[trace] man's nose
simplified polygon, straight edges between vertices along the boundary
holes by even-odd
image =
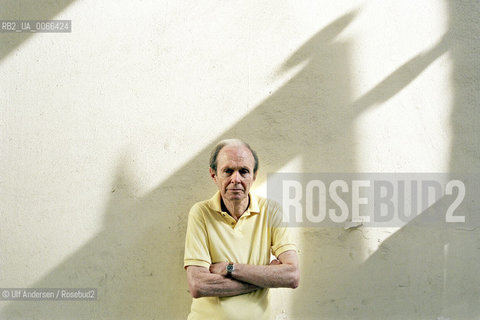
[[[239,183],[240,183],[241,179],[240,181],[240,173],[237,171],[235,171],[232,175],[232,181],[231,179],[232,183],[236,184]]]

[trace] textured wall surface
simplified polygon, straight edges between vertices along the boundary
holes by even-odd
[[[182,264],[187,212],[193,203],[210,197],[215,188],[208,175],[208,155],[215,142],[226,137],[242,137],[257,150],[262,161],[256,189],[264,194],[267,172],[479,172],[479,68],[480,6],[478,0],[364,1],[151,1],[86,0],[16,1],[0,0],[0,19],[72,19],[72,34],[0,34],[0,288],[98,287],[97,302],[0,302],[0,319],[185,319],[191,301]],[[480,229],[428,229],[417,226],[415,220],[401,228],[296,228],[303,281],[297,290],[277,289],[272,291],[276,319],[480,319]]]

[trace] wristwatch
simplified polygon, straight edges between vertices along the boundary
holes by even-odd
[[[232,278],[232,272],[235,270],[234,265],[232,262],[228,262],[230,263],[226,266],[226,270],[227,274],[226,276],[229,278]]]

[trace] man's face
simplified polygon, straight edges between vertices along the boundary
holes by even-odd
[[[249,149],[243,146],[225,146],[220,151],[217,157],[217,172],[210,168],[210,174],[218,188],[223,199],[229,201],[241,201],[248,197],[249,190],[256,177],[253,171],[255,161],[253,156]]]

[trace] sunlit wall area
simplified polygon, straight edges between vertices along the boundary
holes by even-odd
[[[267,174],[278,172],[321,173],[404,172],[478,172],[480,162],[478,154],[478,39],[480,8],[475,0],[452,2],[440,0],[404,1],[199,1],[195,2],[167,1],[1,1],[0,20],[71,20],[71,33],[0,33],[0,255],[0,288],[98,288],[97,301],[0,301],[0,319],[185,319],[191,303],[183,267],[183,251],[187,213],[193,203],[209,198],[216,190],[208,175],[208,156],[215,143],[224,137],[242,137],[256,149],[261,160],[256,192],[267,195]],[[301,266],[301,286],[294,290],[272,289],[274,319],[475,319],[480,316],[478,280],[480,237],[478,228],[445,230],[418,228],[415,223],[388,228],[302,227],[295,228]]]

